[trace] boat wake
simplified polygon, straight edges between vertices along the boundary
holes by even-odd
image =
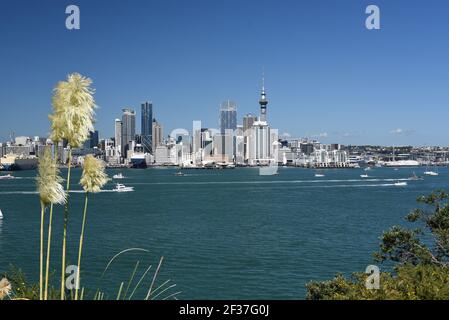
[[[150,182],[128,183],[131,185],[205,185],[224,184],[228,185],[237,184],[303,184],[312,183],[316,184],[331,183],[364,182],[364,184],[359,186],[384,186],[395,185],[393,184],[365,184],[368,182],[388,182],[409,181],[414,180],[409,178],[405,178],[401,179],[358,179],[336,180],[283,180],[261,181],[195,181],[173,182]],[[329,186],[331,187],[338,186],[334,184]],[[356,186],[354,185],[347,185],[350,186]]]

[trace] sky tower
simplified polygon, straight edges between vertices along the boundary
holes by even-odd
[[[262,88],[261,97],[259,101],[260,107],[260,117],[259,121],[267,122],[266,121],[268,100],[266,99],[265,84],[265,78],[263,74],[262,81]]]

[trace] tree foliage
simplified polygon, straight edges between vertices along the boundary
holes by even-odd
[[[380,289],[376,290],[367,289],[365,283],[368,275],[363,273],[355,273],[347,280],[342,274],[329,281],[319,282],[312,282],[307,285],[308,292],[307,299],[317,300],[324,299],[351,300],[367,299],[398,300],[426,300],[449,299],[449,194],[444,191],[437,191],[427,196],[423,196],[416,199],[421,206],[406,216],[406,221],[419,226],[413,229],[395,225],[381,236],[380,250],[374,254],[375,261],[382,263],[388,261],[394,263],[394,273],[381,272],[380,277]]]

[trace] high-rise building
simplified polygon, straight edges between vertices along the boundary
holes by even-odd
[[[227,130],[232,130],[234,131],[237,127],[237,111],[236,104],[233,102],[228,100],[222,103],[220,109],[220,130],[223,135]]]
[[[244,161],[247,162],[249,158],[249,136],[250,136],[253,125],[257,120],[257,116],[250,114],[246,114],[243,118],[243,153]]]
[[[153,106],[151,102],[145,102],[141,104],[141,143],[144,148],[144,152],[148,153],[152,153],[152,145],[153,141],[152,137],[153,135],[152,131],[153,121]]]
[[[119,119],[115,119],[115,123],[114,127],[115,131],[114,137],[115,141],[115,147],[116,151],[121,153],[122,134],[122,121]]]
[[[135,135],[135,118],[136,116],[135,111],[129,108],[123,109],[122,120],[121,148],[122,157],[127,158],[127,151],[131,148],[134,143]]]
[[[89,137],[84,143],[83,148],[86,149],[93,149],[94,147],[98,147],[99,141],[99,134],[97,130],[93,131],[90,131],[89,133]]]
[[[162,145],[163,141],[163,126],[154,119],[153,121],[152,128],[152,147],[154,151],[158,146]]]
[[[252,128],[254,122],[257,121],[257,116],[250,114],[246,114],[243,118],[243,133],[247,132],[250,128]]]

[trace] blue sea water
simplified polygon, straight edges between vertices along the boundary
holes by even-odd
[[[377,250],[381,233],[394,225],[405,223],[404,216],[417,206],[415,199],[436,189],[449,188],[449,168],[439,168],[439,177],[426,177],[424,181],[409,181],[406,187],[393,186],[398,179],[408,179],[414,170],[419,175],[423,173],[423,168],[402,168],[396,171],[390,168],[377,168],[369,171],[369,179],[361,179],[362,169],[325,170],[325,178],[315,178],[313,170],[294,168],[280,168],[279,176],[259,176],[256,168],[239,168],[232,170],[190,170],[183,176],[175,176],[176,169],[108,170],[110,176],[121,171],[126,178],[120,181],[136,190],[129,193],[106,192],[114,188],[113,180],[103,189],[107,191],[90,196],[82,266],[82,283],[88,296],[99,286],[105,293],[105,298],[114,299],[121,283],[126,287],[137,261],[139,265],[128,295],[148,266],[153,265],[133,297],[139,299],[145,298],[160,258],[164,259],[153,288],[163,285],[157,298],[163,298],[179,292],[177,299],[305,299],[306,285],[309,281],[330,279],[337,273],[349,274],[356,271],[364,271],[368,265],[373,264],[372,253]],[[0,207],[5,217],[0,223],[0,273],[7,271],[10,264],[22,268],[31,281],[38,282],[40,212],[33,171],[13,173],[20,179],[0,180]],[[84,196],[78,183],[81,171],[75,168],[71,188],[79,191],[70,194],[71,199],[68,246],[68,264],[76,264]],[[53,285],[59,285],[63,209],[58,207],[54,214],[52,253]],[[113,256],[127,248],[141,248],[149,251],[129,251],[116,258],[102,277],[103,270]]]

